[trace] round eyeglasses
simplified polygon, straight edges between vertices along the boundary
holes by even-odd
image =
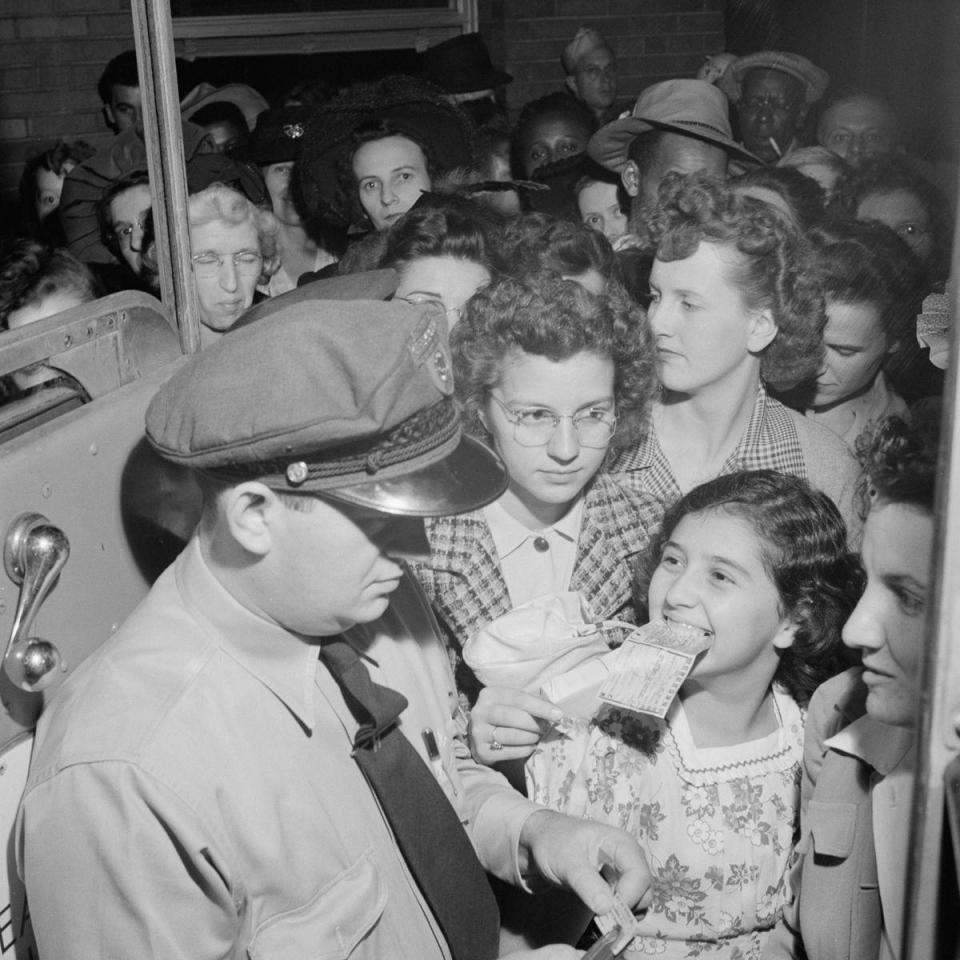
[[[601,448],[607,445],[615,432],[618,417],[605,410],[593,409],[571,415],[561,415],[548,408],[536,407],[527,407],[516,410],[510,408],[491,392],[491,397],[502,410],[507,420],[513,424],[513,437],[519,445],[529,447],[542,446],[548,444],[562,419],[570,419],[581,445],[590,448]]]
[[[191,256],[196,276],[208,279],[217,277],[225,262],[232,260],[237,273],[244,275],[258,274],[261,269],[263,258],[261,254],[250,251],[242,251],[232,255],[220,255],[209,251]]]

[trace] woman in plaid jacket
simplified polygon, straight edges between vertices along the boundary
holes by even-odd
[[[663,515],[658,500],[621,485],[604,467],[615,452],[633,441],[645,418],[655,387],[652,347],[642,311],[617,294],[595,296],[573,282],[537,274],[521,280],[503,279],[473,297],[451,336],[457,392],[464,409],[465,427],[498,450],[511,475],[508,489],[496,503],[478,512],[426,521],[431,550],[430,562],[413,564],[449,640],[461,691],[473,703],[480,685],[459,658],[460,647],[491,620],[539,596],[577,590],[598,619],[637,619],[631,592],[631,559],[643,550]]]

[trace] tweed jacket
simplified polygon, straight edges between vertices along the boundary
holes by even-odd
[[[878,960],[884,923],[874,833],[872,792],[881,774],[860,758],[833,748],[824,742],[865,714],[866,690],[858,668],[835,677],[821,686],[811,700],[805,732],[804,765],[801,799],[801,837],[797,850],[799,858],[789,876],[795,899],[784,913],[784,922],[764,953],[765,960],[792,958],[814,960]]]
[[[491,532],[481,511],[467,514],[426,520],[426,528],[431,547],[430,563],[416,562],[411,564],[449,638],[460,685],[471,701],[470,681],[459,661],[459,649],[482,626],[513,609]],[[643,551],[662,520],[663,506],[651,495],[623,487],[614,475],[600,472],[587,489],[575,561],[569,589],[578,591],[588,600],[597,617],[637,620],[632,598],[632,560]]]

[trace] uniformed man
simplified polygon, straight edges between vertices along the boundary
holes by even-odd
[[[626,903],[638,903],[650,878],[636,842],[618,830],[545,811],[514,792],[498,774],[474,762],[465,748],[450,668],[428,607],[398,559],[423,537],[421,517],[475,509],[500,495],[506,481],[503,465],[488,449],[462,434],[454,402],[443,311],[404,303],[299,301],[242,329],[195,356],[158,392],[147,412],[147,439],[164,458],[194,468],[204,492],[203,514],[193,539],[123,626],[65,682],[39,722],[32,767],[17,826],[18,855],[41,956],[48,958],[331,958],[488,960],[497,954],[497,915],[483,868],[512,883],[546,881],[573,887],[596,913],[611,909],[614,895],[598,871],[606,865]],[[577,956],[572,947],[554,946],[527,955],[552,960]]]

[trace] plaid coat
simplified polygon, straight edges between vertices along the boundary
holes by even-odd
[[[459,685],[472,703],[480,686],[460,658],[460,646],[482,626],[513,609],[491,532],[481,511],[466,514],[425,520],[431,548],[430,563],[411,563],[447,636]],[[599,473],[586,491],[579,539],[569,589],[578,591],[588,600],[597,617],[637,620],[632,598],[632,560],[644,550],[663,517],[662,505],[651,495],[623,487],[614,474]]]

